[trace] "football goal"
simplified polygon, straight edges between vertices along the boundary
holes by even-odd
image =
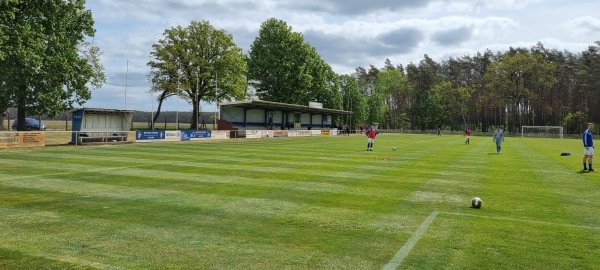
[[[522,137],[533,137],[554,138],[563,138],[563,127],[561,126],[522,126]]]

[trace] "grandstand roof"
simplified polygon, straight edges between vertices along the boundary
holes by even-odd
[[[303,113],[322,114],[338,116],[346,115],[350,115],[353,113],[350,111],[338,110],[334,109],[318,108],[294,104],[290,104],[267,101],[255,100],[246,100],[242,101],[236,101],[232,102],[220,103],[220,108],[237,107],[241,107],[249,109],[258,109],[273,110],[277,110],[289,113]]]

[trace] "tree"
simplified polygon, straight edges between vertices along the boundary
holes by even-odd
[[[406,68],[408,80],[410,84],[414,101],[411,107],[410,112],[413,128],[425,129],[432,128],[434,124],[430,116],[429,111],[434,105],[432,102],[430,95],[430,91],[433,86],[441,81],[441,66],[427,55],[424,55],[424,59],[420,61],[419,65],[417,66],[411,63]]]
[[[466,104],[474,90],[472,87],[459,87],[457,88],[453,87],[451,82],[445,81],[434,86],[431,91],[431,96],[434,106],[430,112],[432,120],[435,126],[440,127],[449,122],[455,116],[464,116],[467,110]],[[463,117],[463,128],[466,128],[466,122]]]
[[[516,132],[523,123],[524,118],[531,109],[532,101],[537,97],[536,92],[541,89],[550,88],[556,81],[555,74],[556,66],[555,64],[545,60],[541,54],[534,54],[517,50],[505,53],[500,61],[494,62],[490,65],[484,77],[487,82],[487,86],[493,91],[495,96],[504,103],[506,110],[512,121],[506,124],[510,132]]]
[[[272,17],[262,24],[258,36],[251,45],[248,58],[248,66],[249,70],[248,77],[250,83],[256,90],[256,94],[260,99],[269,101],[294,104],[306,104],[310,101],[319,101],[329,108],[341,108],[341,98],[337,93],[337,76],[326,62],[322,60],[314,47],[304,41],[302,34],[294,32],[285,22]]]
[[[274,18],[270,18],[261,25],[258,36],[251,45],[248,58],[248,65],[249,71],[248,78],[251,84],[256,90],[257,96],[261,99],[276,102],[298,104],[302,104],[307,87],[310,87],[311,79],[310,75],[307,71],[307,61],[308,48],[304,43],[301,33],[292,32],[292,28],[288,26],[285,22]]]
[[[401,115],[407,110],[409,102],[409,92],[408,81],[401,69],[397,69],[390,64],[389,59],[386,63],[386,68],[380,71],[377,75],[377,82],[375,88],[376,93],[383,99],[384,109],[384,121],[383,126],[387,128],[399,128],[401,125]]]
[[[588,49],[581,54],[581,66],[583,67],[580,71],[583,76],[582,84],[583,88],[585,109],[591,118],[590,121],[600,121],[600,99],[600,41],[596,41],[593,45],[589,46]]]
[[[347,117],[345,123],[349,125],[349,127],[354,128],[358,127],[360,125],[364,125],[367,121],[369,113],[368,110],[367,101],[365,96],[360,90],[356,78],[350,75],[340,75],[339,79],[340,89],[343,99],[343,109],[347,111],[352,111],[352,115]]]
[[[198,22],[193,21],[185,28],[180,26],[165,30],[163,39],[154,44],[151,56],[155,59],[147,64],[152,68],[149,79],[153,86],[152,91],[159,92],[159,107],[162,100],[175,95],[183,98],[193,104],[193,111],[192,128],[197,128],[198,118],[200,110],[200,101],[217,102],[224,100],[236,100],[244,97],[247,86],[245,75],[247,71],[246,59],[241,49],[234,42],[232,36],[223,30],[217,30],[206,21]]]
[[[72,108],[75,103],[81,105],[91,98],[91,92],[88,85],[98,89],[106,79],[99,60],[100,50],[86,38],[94,37],[95,31],[91,11],[86,9],[84,0],[5,0],[0,3],[0,81],[1,89],[0,110],[9,107],[17,107],[18,130],[23,130],[26,114],[43,114],[51,116]]]
[[[307,104],[311,101],[317,101],[323,103],[324,107],[334,109],[342,109],[343,105],[342,95],[338,92],[339,86],[339,77],[324,60],[322,60],[316,49],[308,44],[305,44],[309,53],[308,61],[306,66],[311,79],[310,86],[305,90],[306,92],[299,104]]]
[[[367,102],[367,109],[368,115],[366,120],[366,124],[380,123],[384,116],[383,101],[383,97],[377,94],[376,90],[377,80],[377,75],[381,71],[371,64],[369,70],[367,70],[362,67],[357,67],[355,74],[359,87],[365,98]]]

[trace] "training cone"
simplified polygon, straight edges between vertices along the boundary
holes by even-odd
[[[389,160],[392,160],[394,158],[390,157],[389,156]]]
[[[376,161],[378,159],[376,155],[374,158]]]
[[[384,156],[383,160],[385,161],[386,159]]]

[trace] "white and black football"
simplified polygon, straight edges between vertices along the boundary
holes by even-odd
[[[477,197],[474,197],[471,202],[472,207],[475,208],[481,208],[482,204],[482,202],[481,198]]]

